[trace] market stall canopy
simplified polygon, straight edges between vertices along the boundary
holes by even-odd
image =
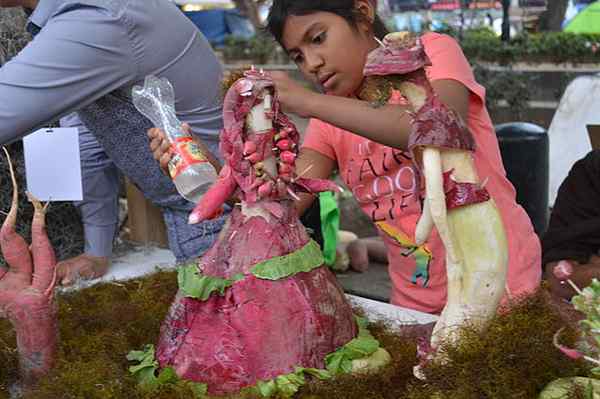
[[[580,33],[600,33],[600,1],[593,2],[576,15],[567,25],[564,29],[565,32]]]

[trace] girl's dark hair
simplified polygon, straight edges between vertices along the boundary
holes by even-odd
[[[285,22],[289,16],[298,16],[307,15],[316,12],[329,12],[337,15],[345,19],[353,28],[357,28],[358,23],[364,17],[357,12],[354,6],[356,0],[274,0],[268,16],[267,24],[266,28],[275,38],[281,44]],[[382,39],[388,33],[388,31],[380,17],[376,15],[373,25],[374,34],[378,39]]]

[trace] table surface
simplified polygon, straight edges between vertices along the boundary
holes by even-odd
[[[387,271],[387,265],[373,263],[365,273],[359,273],[351,271],[336,274],[338,280],[344,289],[351,304],[364,309],[367,317],[370,321],[383,321],[398,327],[409,324],[426,324],[437,320],[436,316],[388,304],[391,289],[391,285]],[[175,260],[170,251],[150,246],[136,246],[124,253],[118,255],[113,261],[107,274],[101,278],[88,281],[80,281],[75,286],[66,288],[59,288],[59,291],[66,292],[85,288],[96,284],[114,281],[121,281],[140,277],[155,272],[159,269],[164,270],[176,269]]]
[[[383,302],[389,302],[391,290],[391,281],[388,274],[387,265],[378,263],[372,263],[366,272],[362,273],[351,271],[335,274],[338,280],[344,289],[345,292],[351,294]]]

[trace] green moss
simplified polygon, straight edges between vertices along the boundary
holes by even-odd
[[[448,357],[448,364],[432,364],[425,368],[427,384],[412,377],[412,368],[416,361],[415,339],[392,332],[383,325],[369,326],[372,333],[392,355],[393,362],[376,376],[340,376],[328,381],[312,380],[294,397],[300,399],[421,399],[430,397],[460,399],[511,398],[535,398],[545,385],[559,377],[586,376],[589,370],[586,365],[569,360],[552,346],[553,333],[566,323],[541,295],[516,304],[511,312],[506,312],[497,317],[483,336],[471,328],[464,329],[460,346],[444,346]],[[42,381],[36,391],[25,394],[25,399],[117,399],[142,399],[193,398],[191,388],[184,383],[168,384],[153,393],[142,392],[128,370],[131,363],[124,357],[132,350],[142,348],[146,343],[157,343],[160,325],[177,290],[176,272],[161,272],[152,276],[130,282],[106,284],[59,297],[60,343],[58,363],[50,375]],[[16,380],[17,362],[14,333],[8,321],[0,320],[0,399],[8,399],[8,387]],[[561,343],[572,346],[577,336],[571,327],[561,335]],[[584,398],[575,391],[573,398]]]
[[[0,320],[0,399],[9,399],[8,390],[11,383],[16,380],[17,368],[16,338],[9,322],[5,320]]]

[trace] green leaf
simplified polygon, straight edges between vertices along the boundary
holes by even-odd
[[[588,384],[585,389],[584,395],[585,399],[594,399],[594,389],[593,385],[591,381],[589,381]]]
[[[349,359],[353,360],[369,356],[376,351],[379,347],[379,342],[375,339],[371,337],[360,337],[354,339],[345,345],[344,349]]]
[[[327,370],[333,374],[338,374],[342,372],[342,363],[344,360],[344,353],[339,350],[329,354],[325,358],[325,367],[327,367]]]
[[[281,376],[276,377],[275,382],[277,386],[278,391],[283,397],[288,398],[292,397],[299,389],[305,382],[303,375],[301,374],[292,373],[287,375]]]
[[[198,383],[194,382],[187,382],[188,385],[190,389],[194,394],[195,399],[204,399],[206,396],[208,392],[208,388],[207,384]]]
[[[145,345],[143,350],[141,351],[131,351],[126,355],[127,360],[143,362],[149,358],[153,361],[154,359],[155,352],[154,345],[150,344],[146,345]]]
[[[136,361],[140,363],[129,367],[129,371],[133,374],[143,389],[152,390],[158,385],[158,380],[156,376],[156,371],[158,368],[158,363],[155,359],[155,349],[152,344],[144,346],[144,351],[132,351],[125,357],[131,361]]]
[[[368,326],[369,322],[367,318],[358,316],[354,316],[356,322],[359,329],[359,335],[366,332],[366,333],[371,334],[368,330]]]
[[[269,280],[279,280],[296,274],[302,272],[308,272],[321,266],[324,264],[324,259],[319,246],[315,241],[310,240],[305,246],[287,255],[271,258],[252,267],[251,272],[257,278]]]
[[[297,368],[296,371],[299,372],[299,371],[315,377],[321,380],[326,380],[332,378],[332,374],[329,371],[321,369],[311,368]]]
[[[371,334],[368,330],[368,321],[363,318],[356,317],[356,321],[358,325],[359,331],[358,336],[331,354],[327,355],[325,361],[327,370],[333,375],[341,373],[350,373],[352,370],[352,360],[363,358],[372,355],[380,347],[379,343]]]
[[[600,380],[582,377],[573,377],[571,378],[561,378],[549,383],[540,394],[538,399],[568,399],[573,391],[575,385],[585,386],[584,397],[587,399],[600,399]],[[590,391],[592,396],[588,396]]]
[[[138,373],[141,370],[148,368],[156,369],[158,367],[158,363],[155,360],[155,351],[154,346],[150,344],[145,346],[143,351],[132,351],[125,357],[131,361],[137,361],[140,363],[129,367],[129,371],[134,374]]]
[[[166,384],[171,383],[176,384],[179,380],[179,378],[175,371],[172,367],[168,367],[161,370],[157,379],[157,383],[160,384]]]
[[[145,369],[150,368],[154,370],[157,368],[157,365],[153,364],[147,365],[149,364],[138,364],[140,365],[131,366],[129,367],[129,371],[133,374],[139,373],[141,371]]]
[[[277,392],[277,386],[274,380],[271,380],[267,381],[257,381],[256,387],[258,391],[263,397],[267,398],[273,395]]]
[[[154,390],[158,385],[158,381],[155,374],[156,368],[152,367],[146,367],[141,369],[140,369],[135,372],[135,376],[139,384],[143,389],[148,390]]]
[[[245,277],[241,274],[233,276],[231,279],[226,279],[215,277],[201,275],[196,264],[192,263],[181,267],[178,270],[178,286],[185,296],[205,301],[209,298],[212,293],[216,292],[223,297],[226,288],[230,287],[236,282],[241,280]]]

